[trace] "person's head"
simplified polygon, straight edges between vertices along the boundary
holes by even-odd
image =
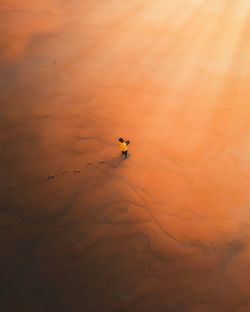
[[[119,138],[119,142],[123,143],[124,142],[123,138]]]

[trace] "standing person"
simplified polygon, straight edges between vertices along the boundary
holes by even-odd
[[[128,150],[127,145],[130,143],[129,140],[125,141],[124,140],[123,138],[119,138],[119,143],[122,154],[123,156],[124,154],[125,158],[127,158],[131,155],[129,153],[128,155]]]

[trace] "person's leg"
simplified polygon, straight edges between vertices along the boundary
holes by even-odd
[[[127,151],[124,152],[125,158],[127,158]]]

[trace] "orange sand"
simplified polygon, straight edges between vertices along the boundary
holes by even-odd
[[[235,312],[250,311],[250,72],[250,30],[249,25],[250,2],[246,0],[193,0],[189,1],[177,0],[107,0],[54,0],[8,0],[0,2],[0,164],[1,168],[0,209],[0,311],[121,312]],[[131,156],[127,161],[119,159],[119,146],[117,140],[120,136],[132,140],[129,149]],[[54,175],[55,179],[47,180],[48,175]]]

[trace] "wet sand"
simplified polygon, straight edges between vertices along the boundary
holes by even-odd
[[[245,0],[210,1],[198,0],[184,1],[114,0],[8,1],[0,2],[0,163],[1,170],[0,202],[0,311],[120,312],[241,312],[250,310],[250,75],[250,2]],[[118,137],[132,140],[129,149],[131,156],[127,161],[120,158]]]

